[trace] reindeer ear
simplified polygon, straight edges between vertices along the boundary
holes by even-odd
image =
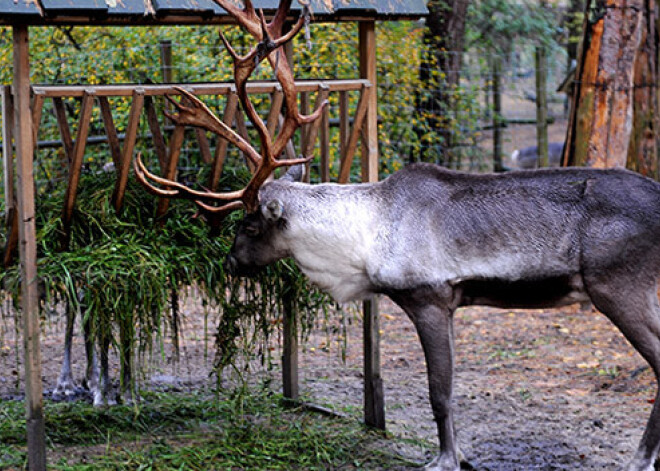
[[[284,210],[284,206],[282,202],[278,199],[274,199],[265,204],[261,206],[261,210],[262,214],[266,220],[270,222],[274,222],[280,219],[282,215]]]
[[[278,179],[281,181],[302,182],[305,174],[306,169],[305,164],[300,164],[289,167],[285,174]]]

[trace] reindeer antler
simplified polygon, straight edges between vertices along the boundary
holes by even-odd
[[[245,8],[241,10],[229,0],[213,0],[235,18],[238,24],[251,34],[258,42],[245,56],[238,55],[221,32],[221,38],[234,63],[234,78],[239,99],[245,112],[258,133],[261,144],[260,152],[221,120],[197,97],[183,88],[175,89],[191,103],[186,105],[166,96],[177,110],[176,114],[166,114],[175,124],[202,127],[223,137],[239,148],[256,167],[251,179],[243,190],[225,193],[193,190],[179,183],[156,176],[147,171],[139,155],[134,162],[135,175],[148,191],[161,197],[191,199],[205,211],[222,214],[244,207],[249,214],[258,209],[258,190],[277,167],[307,163],[312,156],[289,160],[278,159],[297,127],[318,119],[327,105],[327,100],[310,116],[301,115],[298,108],[293,74],[281,47],[293,38],[305,24],[305,19],[310,13],[307,5],[303,5],[301,16],[289,32],[281,35],[292,0],[282,0],[271,22],[267,23],[262,11],[257,14],[250,0],[245,0]],[[286,111],[281,129],[274,141],[250,100],[247,91],[247,81],[256,68],[266,57],[269,61],[282,88],[286,104]],[[149,180],[170,189],[162,189],[152,185]],[[212,203],[221,204],[216,207]]]

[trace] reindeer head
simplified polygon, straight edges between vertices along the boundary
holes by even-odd
[[[189,100],[187,105],[167,97],[177,110],[177,114],[167,115],[178,125],[190,125],[200,127],[220,135],[239,148],[247,158],[253,174],[246,187],[238,191],[219,193],[208,191],[197,191],[176,182],[153,175],[146,168],[139,155],[133,163],[137,178],[147,190],[158,196],[169,198],[181,198],[193,200],[202,212],[216,219],[242,207],[247,213],[239,228],[228,262],[229,270],[239,273],[251,273],[258,267],[264,266],[288,255],[279,242],[278,234],[285,227],[283,202],[275,200],[259,202],[259,190],[278,167],[299,165],[307,162],[312,158],[305,156],[292,160],[279,160],[280,155],[298,127],[318,119],[327,105],[327,100],[312,115],[304,116],[299,112],[293,74],[281,47],[293,38],[302,28],[309,13],[308,7],[304,4],[302,14],[290,31],[283,35],[282,31],[292,0],[282,0],[271,22],[267,23],[262,11],[257,14],[250,0],[245,0],[245,7],[242,11],[229,0],[213,0],[237,20],[240,25],[259,42],[244,56],[239,56],[221,33],[222,40],[234,63],[234,77],[238,96],[244,110],[258,134],[261,146],[259,151],[216,116],[209,108],[194,95],[181,88],[176,89]],[[267,57],[282,88],[285,101],[285,117],[279,133],[274,140],[249,99],[246,86],[248,79],[259,64]],[[293,178],[289,171],[285,180]]]

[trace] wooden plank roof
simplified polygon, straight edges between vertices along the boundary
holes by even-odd
[[[147,25],[227,23],[231,21],[224,10],[211,0],[0,0],[0,25],[26,24],[31,25],[125,25],[133,26]],[[363,18],[383,20],[414,19],[424,16],[428,13],[424,0],[309,0],[316,19],[322,21],[356,20]],[[263,9],[266,13],[276,10],[279,0],[254,0],[255,7]],[[292,7],[294,11],[299,5],[295,1]],[[233,0],[238,4],[243,4],[237,0]]]

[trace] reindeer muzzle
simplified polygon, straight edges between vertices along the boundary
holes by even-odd
[[[226,259],[224,265],[225,272],[231,276],[246,277],[253,277],[259,274],[266,267],[262,266],[250,265],[245,265],[239,262],[233,255],[229,254]]]

